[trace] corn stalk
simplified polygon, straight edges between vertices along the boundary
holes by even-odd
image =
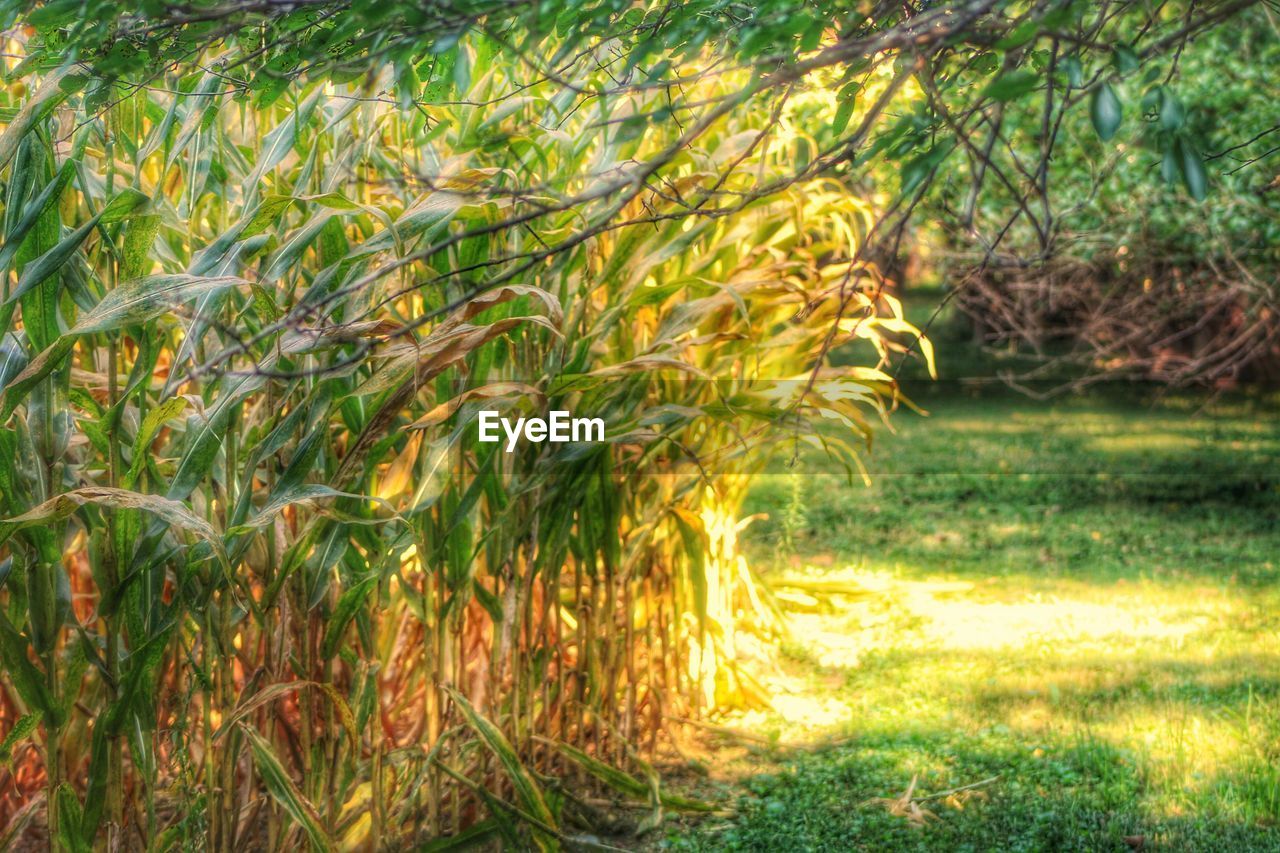
[[[429,107],[371,95],[378,87],[298,82],[253,98],[209,56],[202,72],[129,88],[54,71],[10,86],[1,145],[4,209],[0,463],[0,646],[5,666],[0,705],[11,763],[0,775],[0,821],[21,818],[42,794],[46,818],[31,825],[56,848],[403,848],[443,836],[554,850],[570,839],[588,787],[602,785],[651,804],[647,829],[668,810],[703,807],[662,791],[652,763],[670,743],[672,719],[767,700],[747,671],[778,631],[766,594],[737,550],[738,512],[748,478],[776,448],[814,441],[851,470],[898,391],[880,366],[896,339],[914,334],[861,254],[871,210],[840,183],[813,177],[761,195],[750,189],[789,172],[803,135],[786,103],[709,111],[675,139],[644,130],[666,102],[661,90],[580,101],[575,85],[525,78],[480,38],[440,59],[466,96]],[[479,441],[479,411],[529,415],[561,409],[606,420],[606,441],[506,446]],[[879,345],[874,367],[832,367],[832,337]],[[688,95],[728,103],[748,79],[711,74]]]

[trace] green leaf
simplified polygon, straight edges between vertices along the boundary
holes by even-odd
[[[356,727],[354,716],[348,704],[331,684],[312,681],[295,680],[270,685],[247,697],[243,696],[238,700],[235,708],[214,734],[214,740],[221,738],[234,726],[257,709],[274,701],[303,689],[312,689],[324,694],[333,705],[347,734],[353,743],[359,742],[359,733]]]
[[[185,449],[166,491],[166,497],[172,500],[181,501],[186,499],[209,471],[215,460],[232,413],[236,405],[264,383],[260,374],[247,373],[238,377],[232,377],[224,383],[216,404],[199,417],[189,417]]]
[[[44,718],[56,724],[61,722],[62,714],[55,705],[46,685],[44,676],[28,658],[28,642],[15,628],[0,607],[0,658],[4,665],[5,676],[29,706],[38,710]]]
[[[621,770],[603,762],[583,751],[567,743],[536,737],[539,741],[553,745],[580,766],[610,787],[622,794],[644,800],[652,796],[652,782],[642,781]],[[662,805],[684,811],[699,812],[713,811],[715,807],[709,803],[668,794],[660,794],[659,798]]]
[[[946,158],[955,147],[955,142],[949,140],[934,147],[908,162],[902,167],[901,178],[902,182],[901,193],[906,196],[918,188]]]
[[[500,832],[500,828],[496,818],[490,818],[475,824],[454,835],[439,837],[428,842],[423,847],[419,848],[420,853],[447,853],[451,851],[486,849],[484,845]]]
[[[1175,94],[1166,87],[1160,87],[1159,122],[1162,129],[1169,131],[1176,131],[1182,128],[1185,122],[1185,112],[1181,103]]]
[[[107,224],[119,222],[130,216],[138,209],[149,202],[149,198],[138,190],[131,188],[126,188],[114,196],[97,216],[102,223]]]
[[[390,250],[400,244],[441,226],[452,220],[467,202],[467,197],[459,193],[437,191],[430,194],[422,201],[403,213],[396,222],[394,229],[383,229],[376,233],[368,240],[352,249],[351,257],[361,257],[372,253]],[[271,279],[268,274],[264,279]]]
[[[255,282],[251,287],[252,303],[255,311],[262,322],[267,323],[275,322],[282,316],[282,312],[277,305],[273,296],[270,291]]]
[[[308,561],[307,576],[307,611],[314,610],[326,596],[330,581],[330,576],[334,568],[345,555],[349,546],[349,535],[347,525],[334,523],[326,531],[321,545],[316,548],[313,557]]]
[[[170,525],[191,531],[209,542],[220,552],[222,545],[221,538],[211,525],[179,502],[155,495],[146,495],[122,489],[102,486],[86,486],[57,496],[20,515],[0,521],[0,544],[4,543],[17,531],[37,525],[45,525],[66,519],[87,503],[123,509],[137,509],[149,512]]]
[[[1113,55],[1113,64],[1117,71],[1122,74],[1127,74],[1139,68],[1140,64],[1140,59],[1134,50],[1127,45],[1119,45],[1114,48]]]
[[[1073,55],[1065,58],[1063,64],[1066,71],[1068,83],[1071,88],[1080,88],[1083,84],[1084,78],[1082,64],[1077,56]]]
[[[107,714],[98,724],[108,736],[119,736],[127,726],[140,726],[146,730],[154,726],[153,706],[151,702],[157,683],[157,672],[175,623],[171,621],[151,633],[144,643],[132,651],[127,658],[127,670],[119,688],[119,698],[108,706]]]
[[[117,195],[104,209],[57,244],[25,267],[16,287],[9,297],[10,302],[31,290],[59,271],[71,258],[86,238],[100,222],[117,222],[146,201],[147,197],[135,190],[129,189]]]
[[[1024,45],[1037,35],[1041,26],[1041,22],[1038,16],[1033,16],[1012,29],[1008,35],[996,42],[994,46],[1000,50],[1010,50]]]
[[[227,535],[238,535],[268,525],[274,517],[289,506],[300,503],[340,497],[374,501],[378,499],[340,491],[323,484],[302,484],[274,492],[260,510],[247,520],[228,529]]]
[[[92,846],[105,809],[106,801],[106,790],[109,783],[109,747],[106,729],[100,719],[94,728],[90,746],[90,760],[85,795],[85,807],[80,824],[80,836],[84,843]]]
[[[322,826],[316,809],[301,793],[268,741],[250,726],[242,724],[241,728],[249,742],[255,765],[269,793],[303,830],[316,850],[329,851],[336,849],[333,842]]]
[[[700,517],[677,506],[672,514],[682,539],[686,556],[690,563],[688,571],[694,594],[694,613],[697,619],[700,637],[705,635],[708,619],[708,595],[705,565],[708,538]]]
[[[91,847],[83,841],[81,829],[82,815],[81,803],[71,787],[63,782],[55,791],[55,805],[58,815],[58,836],[61,849],[73,853],[89,853]]]
[[[245,181],[245,186],[252,189],[257,187],[267,172],[279,165],[294,147],[298,130],[308,123],[324,91],[324,87],[318,87],[297,109],[293,111],[264,137],[261,151],[253,172]]]
[[[1168,184],[1175,184],[1182,176],[1182,167],[1180,147],[1176,138],[1167,142],[1164,147],[1161,168],[1162,179]]]
[[[131,489],[136,482],[146,462],[150,450],[150,446],[156,435],[165,422],[176,417],[184,411],[188,403],[184,397],[174,397],[149,410],[138,430],[133,446],[130,466],[122,481],[124,488]]]
[[[3,246],[0,246],[0,270],[8,269],[24,240],[41,216],[57,204],[59,196],[75,172],[75,161],[68,160],[64,162],[55,177],[47,183],[36,198],[24,208],[20,217],[11,232],[5,235]]]
[[[1035,90],[1040,84],[1040,75],[1033,71],[1024,69],[1012,71],[999,76],[986,86],[983,92],[983,96],[999,101],[1008,101],[1018,98]]]
[[[832,120],[831,127],[831,131],[836,137],[845,132],[845,128],[849,127],[849,120],[854,114],[854,105],[859,101],[851,97],[845,97],[845,99],[841,99],[840,104],[836,109],[836,117]]]
[[[67,77],[73,65],[67,64],[45,77],[41,84],[0,136],[0,168],[4,167],[13,157],[22,141],[37,121],[64,100],[88,79],[79,75]],[[64,77],[68,85],[63,87]]]
[[[98,218],[94,217],[88,222],[78,228],[51,248],[25,266],[15,288],[11,291],[7,302],[13,302],[33,290],[59,271],[70,259],[79,247],[97,225]],[[28,309],[24,306],[24,312]]]
[[[70,613],[71,592],[66,570],[57,558],[57,551],[48,540],[48,531],[40,530],[38,539],[40,555],[27,568],[28,619],[29,633],[32,645],[38,655],[45,655],[56,647],[62,627],[66,622]]]
[[[10,414],[43,379],[60,367],[75,345],[76,337],[69,335],[64,335],[56,340],[52,345],[38,354],[7,384],[0,399],[0,422],[7,420]]]
[[[1091,98],[1091,119],[1096,132],[1102,141],[1108,141],[1114,137],[1121,123],[1122,117],[1122,108],[1121,103],[1110,83],[1103,81],[1093,92]]]
[[[378,579],[377,574],[371,574],[343,592],[327,625],[321,647],[321,653],[327,660],[335,655],[347,626],[363,603],[368,594],[372,590]]]
[[[253,215],[240,233],[240,239],[244,239],[264,231],[271,226],[278,224],[285,211],[296,200],[293,196],[283,195],[272,195],[264,199],[258,206]]]
[[[521,806],[535,818],[548,826],[555,827],[557,822],[534,779],[524,767],[511,744],[494,724],[478,713],[464,695],[447,686],[446,690],[453,699],[468,723],[480,736],[481,740],[499,760],[512,783]],[[533,837],[540,850],[551,850],[557,848],[556,839],[534,828]]]
[[[243,279],[227,276],[207,277],[184,274],[161,274],[122,283],[108,292],[94,308],[82,315],[69,334],[81,334],[106,331],[151,320],[182,304],[205,294],[219,291],[245,283]]]
[[[29,736],[37,727],[41,718],[39,713],[31,713],[23,716],[16,721],[0,743],[0,763],[8,767],[12,759],[13,749],[16,745]]]
[[[161,217],[156,214],[145,214],[131,218],[126,226],[122,243],[119,280],[130,280],[144,277],[151,268],[152,260],[150,254],[153,243],[159,232]]]
[[[1192,143],[1185,138],[1180,138],[1177,142],[1180,153],[1183,180],[1191,196],[1197,201],[1202,201],[1206,198],[1208,190],[1208,177],[1202,159]]]
[[[206,277],[178,274],[152,276],[123,283],[111,291],[92,309],[82,316],[76,326],[37,355],[5,389],[0,407],[0,421],[6,420],[13,410],[39,381],[58,368],[74,346],[77,336],[91,332],[106,331],[132,324],[145,322],[162,314],[171,306],[201,295],[216,293],[244,281],[231,277]]]

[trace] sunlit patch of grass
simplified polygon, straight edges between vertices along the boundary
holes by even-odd
[[[1090,440],[1087,445],[1089,449],[1105,453],[1128,452],[1153,452],[1195,450],[1202,446],[1202,440],[1193,435],[1164,432],[1146,432],[1138,435],[1099,436]]]
[[[837,490],[816,475],[806,482],[803,522],[793,553],[771,552],[770,521],[755,527],[756,562],[781,588],[809,596],[816,604],[792,615],[787,657],[769,686],[785,698],[777,710],[723,721],[781,744],[833,744],[800,752],[775,748],[720,768],[721,778],[750,777],[732,820],[671,836],[670,844],[705,849],[1128,849],[1137,835],[1163,849],[1280,851],[1280,600],[1274,555],[1280,552],[1280,467],[1263,471],[1259,460],[1274,459],[1280,426],[1248,408],[1214,421],[1211,432],[1239,440],[1200,442],[1198,421],[1187,421],[1189,440],[1143,443],[1142,435],[1178,434],[1177,417],[1132,411],[1125,435],[1108,447],[1088,432],[1113,434],[1124,413],[1102,412],[1071,428],[1063,412],[1023,414],[1024,401],[982,407],[962,402],[959,430],[940,405],[927,433],[904,428],[913,451],[912,471],[880,478],[870,490]],[[919,803],[939,817],[919,827],[871,801],[899,797],[917,777],[916,796],[927,796],[994,777],[981,793],[952,804],[945,797]],[[761,511],[789,493],[785,485],[764,481],[754,496]],[[1003,474],[999,462],[1016,458],[1028,469]]]

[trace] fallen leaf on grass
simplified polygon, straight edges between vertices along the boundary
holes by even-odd
[[[864,802],[863,805],[875,804],[886,808],[892,815],[906,818],[913,826],[920,827],[931,820],[936,821],[940,820],[936,814],[922,807],[921,803],[938,800],[958,810],[962,810],[965,804],[971,799],[988,799],[987,793],[978,789],[998,781],[998,775],[956,788],[924,796],[915,797],[915,790],[918,780],[918,773],[913,778],[905,792],[899,798],[873,798]]]
[[[883,806],[891,815],[904,818],[912,825],[916,827],[923,827],[929,820],[936,821],[940,820],[935,813],[921,807],[914,799],[914,793],[918,780],[918,773],[912,779],[904,793],[899,798],[872,798],[865,803]]]

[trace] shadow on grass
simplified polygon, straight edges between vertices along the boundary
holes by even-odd
[[[1126,851],[1131,850],[1280,851],[1280,829],[1227,811],[1189,816],[1164,813],[1145,804],[1146,781],[1138,755],[1100,740],[1078,738],[1045,738],[1027,743],[1020,741],[1001,725],[971,735],[926,728],[867,733],[844,745],[785,756],[775,771],[750,777],[736,804],[737,816],[731,823],[702,826],[695,834],[673,833],[667,844],[675,849],[765,851],[921,850],[926,851]],[[892,802],[904,795],[915,779],[915,804],[926,812],[918,822],[893,811]],[[1257,773],[1243,771],[1213,780],[1212,788],[1258,786]],[[982,782],[978,787],[946,797],[949,791]]]
[[[816,452],[806,453],[790,471],[777,466],[758,478],[745,512],[768,516],[748,529],[745,537],[758,568],[812,558],[910,567],[924,573],[1006,575],[1021,571],[1094,580],[1149,577],[1173,580],[1199,578],[1263,585],[1280,576],[1280,418],[1254,413],[1193,421],[1180,411],[1150,412],[1133,406],[1100,412],[1084,403],[1057,409],[999,397],[988,402],[954,401],[940,405],[932,418],[903,415],[898,434],[884,437],[868,460],[872,485],[846,484]]]
[[[1127,713],[1155,709],[1167,711],[1174,705],[1184,710],[1212,714],[1222,711],[1238,711],[1251,701],[1265,701],[1280,696],[1280,677],[1234,676],[1236,664],[1195,665],[1182,661],[1143,662],[1141,673],[1135,676],[1108,677],[1098,663],[1050,668],[1034,687],[1021,689],[1005,686],[979,690],[973,694],[973,705],[980,711],[1007,716],[1032,706],[1045,706],[1056,713],[1077,716],[1083,721],[1105,722],[1108,714],[1120,711]],[[1223,667],[1233,667],[1228,678],[1221,678]],[[1267,667],[1274,671],[1276,661],[1268,660]]]

